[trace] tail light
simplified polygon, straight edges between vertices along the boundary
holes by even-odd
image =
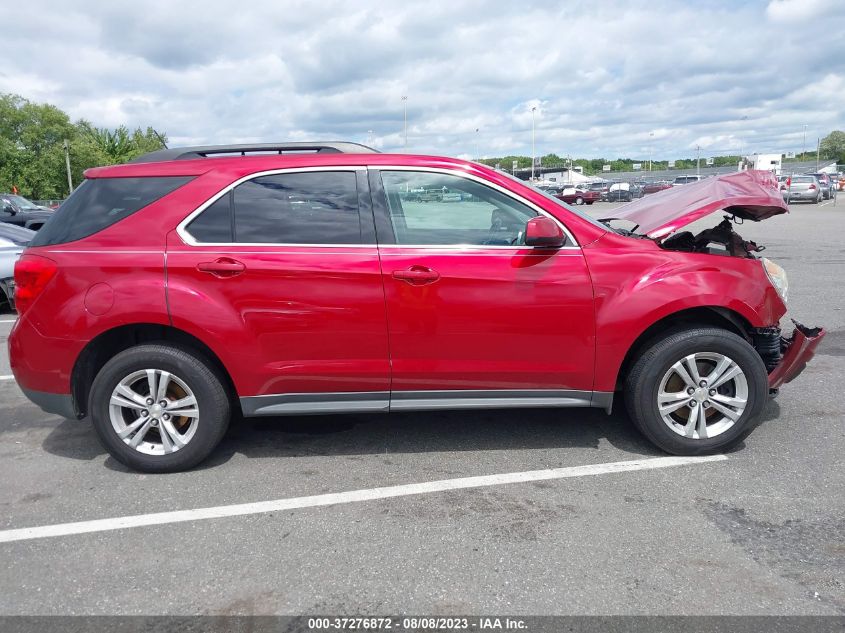
[[[808,188],[810,190],[814,190],[816,189],[816,185],[814,184],[810,184]]]
[[[14,272],[15,286],[15,301],[17,310],[20,316],[28,309],[54,276],[57,270],[56,263],[47,258],[35,255],[23,254],[16,264]]]

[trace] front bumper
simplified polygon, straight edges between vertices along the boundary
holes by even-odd
[[[774,369],[769,373],[768,380],[769,390],[776,390],[782,385],[791,381],[799,375],[814,356],[816,348],[827,333],[823,328],[809,328],[793,320],[795,324],[795,329],[790,339],[782,339],[783,357]]]

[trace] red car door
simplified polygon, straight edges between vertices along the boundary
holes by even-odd
[[[570,235],[566,246],[559,249],[536,249],[520,245],[527,220],[539,214],[536,207],[483,180],[447,171],[383,167],[380,172],[370,171],[388,313],[392,370],[391,410],[446,407],[590,404],[592,393],[595,335],[592,285],[582,253]],[[420,199],[414,192],[446,190],[452,194],[440,200]]]
[[[388,405],[389,367],[384,297],[365,169],[321,169],[259,174],[224,191],[185,220],[168,238],[167,265],[168,302],[174,326],[195,334],[217,353],[229,370],[246,414],[270,415],[279,413],[386,410]]]

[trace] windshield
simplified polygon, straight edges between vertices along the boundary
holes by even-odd
[[[36,232],[31,230],[11,224],[4,223],[0,223],[0,239],[6,240],[17,246],[27,246]]]
[[[9,199],[19,208],[23,210],[32,209],[38,209],[39,207],[30,201],[25,198],[21,196],[15,195],[10,195],[6,196],[3,196]]]
[[[565,209],[569,212],[577,216],[606,231],[613,230],[609,226],[566,204],[559,199],[531,184],[505,172],[496,172],[501,175],[523,186],[527,186],[547,199],[551,201],[556,205]]]

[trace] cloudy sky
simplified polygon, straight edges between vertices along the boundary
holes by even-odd
[[[408,150],[466,157],[531,153],[532,110],[535,106],[537,154],[668,159],[694,155],[699,144],[703,155],[801,150],[805,134],[808,148],[815,147],[816,138],[845,125],[845,9],[841,0],[766,0],[534,2],[462,0],[335,1],[331,0],[104,2],[27,0],[6,13],[0,69],[0,92],[14,92],[32,100],[52,103],[99,126],[152,126],[169,134],[171,145],[284,140],[340,139],[367,142],[385,151],[403,150],[403,95],[407,95]]]

